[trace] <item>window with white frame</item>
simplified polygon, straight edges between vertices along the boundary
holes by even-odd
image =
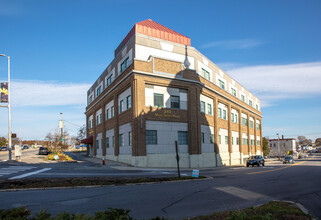
[[[101,94],[102,90],[102,86],[98,86],[97,91],[97,97]]]
[[[126,100],[127,108],[128,109],[132,108],[131,107],[131,95],[127,96]]]
[[[154,106],[159,107],[164,107],[164,95],[162,94],[154,93]]]
[[[121,64],[121,72],[123,72],[126,68],[127,70],[127,68],[129,65],[129,57],[127,57]]]
[[[212,115],[212,105],[208,103],[207,104],[207,113],[210,115]]]
[[[202,101],[200,103],[200,112],[205,113],[205,103],[206,102]]]
[[[237,96],[236,91],[234,88],[231,88],[231,94],[236,97]]]
[[[243,126],[247,126],[248,125],[247,122],[247,118],[242,117],[242,124]]]
[[[120,102],[119,111],[121,114],[124,110],[124,100],[122,100]]]
[[[170,98],[171,104],[171,108],[178,109],[180,108],[180,98],[179,96],[171,95]]]
[[[220,87],[225,90],[225,82],[219,79],[218,82],[219,80],[219,87]]]
[[[249,104],[252,108],[253,103],[252,100],[249,100]]]
[[[202,75],[205,79],[210,80],[210,73],[206,70],[203,68],[201,68],[202,72]]]

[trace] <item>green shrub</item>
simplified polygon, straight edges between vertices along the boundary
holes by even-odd
[[[31,215],[31,211],[25,207],[22,206],[20,207],[4,210],[0,209],[0,219],[5,220],[22,220],[27,219],[27,217]]]

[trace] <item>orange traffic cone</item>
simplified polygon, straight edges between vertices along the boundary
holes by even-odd
[[[102,164],[103,165],[105,165],[105,161],[103,157]]]

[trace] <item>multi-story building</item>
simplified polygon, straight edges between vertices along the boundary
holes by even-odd
[[[295,138],[284,138],[283,134],[281,139],[269,139],[269,143],[270,151],[269,155],[273,157],[280,156],[284,156],[289,154],[294,155],[298,154],[297,153],[296,140]]]
[[[260,101],[252,94],[192,46],[189,38],[157,23],[149,19],[135,24],[134,26],[116,49],[114,59],[87,92],[88,104],[86,108],[87,128],[87,142],[90,156],[118,161],[141,167],[176,167],[175,146],[177,140],[181,167],[212,167],[226,165],[242,164],[245,158],[254,154],[261,154],[262,128],[260,106]]]

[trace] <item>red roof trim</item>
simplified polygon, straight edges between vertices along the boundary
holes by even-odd
[[[139,33],[161,39],[189,46],[191,45],[191,39],[175,31],[149,19],[142,21],[135,24],[134,26],[115,50],[115,58],[120,51],[127,43],[136,32]]]

